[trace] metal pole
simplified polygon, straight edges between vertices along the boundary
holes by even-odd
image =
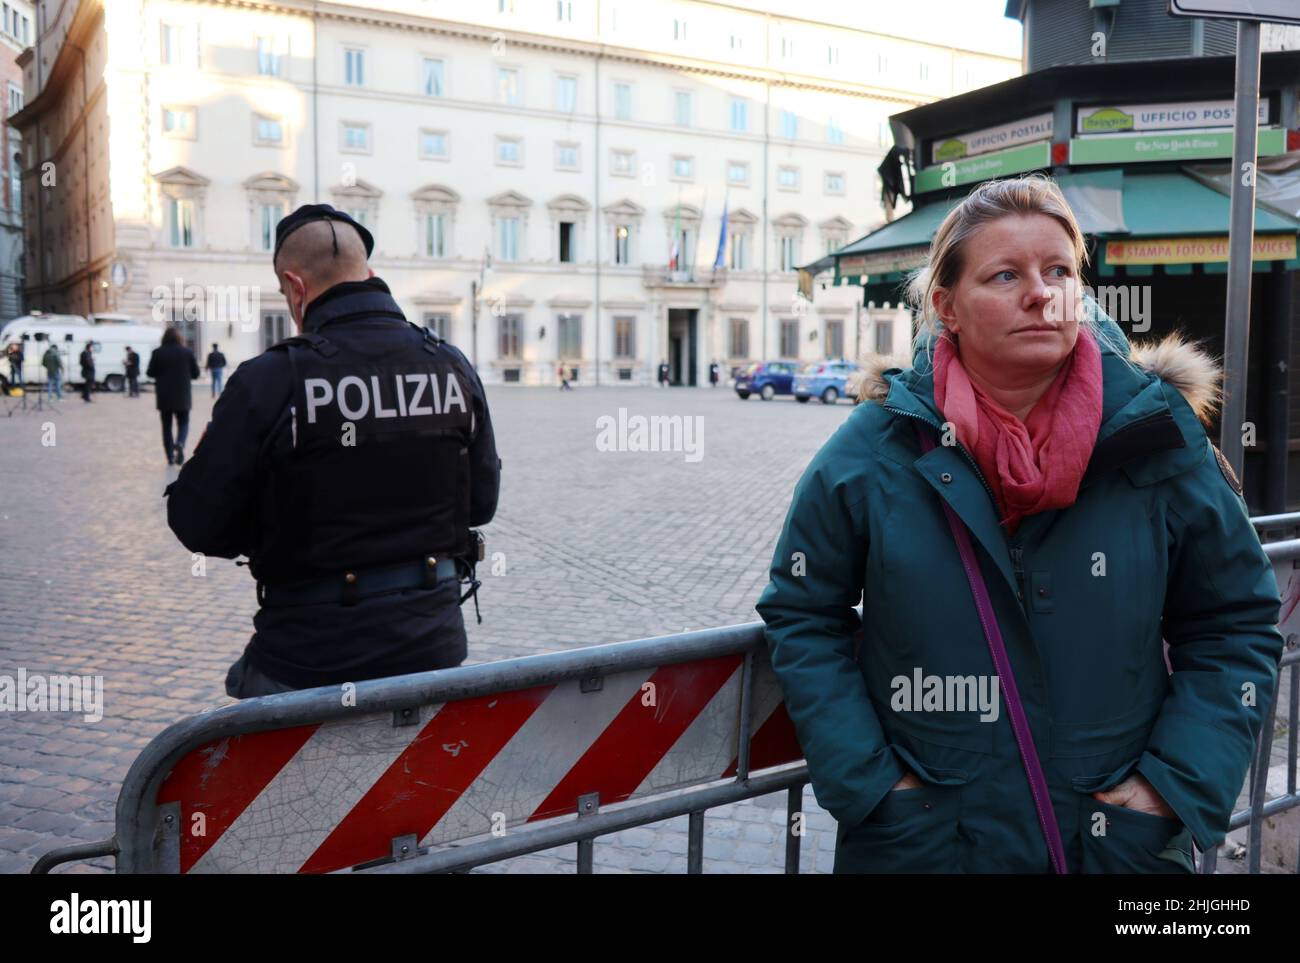
[[[1232,178],[1230,200],[1229,252],[1224,364],[1224,405],[1220,431],[1220,448],[1240,479],[1245,480],[1243,435],[1245,416],[1246,381],[1249,335],[1253,246],[1260,62],[1260,26],[1258,22],[1242,20],[1238,24]]]
[[[688,874],[702,874],[703,856],[703,836],[705,812],[701,810],[690,812],[688,822]]]

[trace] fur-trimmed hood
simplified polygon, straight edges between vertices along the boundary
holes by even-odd
[[[1178,390],[1201,422],[1208,426],[1221,401],[1221,367],[1216,360],[1195,343],[1187,341],[1182,334],[1175,332],[1158,341],[1131,344],[1129,359],[1138,367],[1156,376]],[[884,374],[892,369],[906,369],[912,367],[912,359],[902,354],[872,354],[863,355],[859,362],[860,369],[854,377],[850,391],[859,402],[870,400],[883,404],[891,387]]]

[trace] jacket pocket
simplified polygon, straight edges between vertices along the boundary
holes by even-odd
[[[1110,873],[1168,874],[1194,874],[1191,831],[1179,820],[1126,808],[1087,797],[1080,801],[1079,830],[1082,855],[1081,872],[1089,874]]]
[[[889,791],[863,821],[856,826],[840,827],[837,839],[834,873],[950,873],[956,871],[959,845],[958,824],[963,786],[970,780],[965,770],[931,767],[920,763],[911,752],[896,744],[890,745],[901,761],[923,782],[922,786]]]

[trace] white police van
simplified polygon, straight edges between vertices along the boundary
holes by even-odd
[[[125,389],[125,353],[128,345],[139,355],[142,382],[150,354],[161,342],[163,326],[137,323],[126,315],[92,314],[98,323],[92,324],[80,315],[32,314],[10,320],[0,331],[0,353],[12,342],[21,342],[24,352],[23,381],[28,384],[42,384],[47,376],[41,360],[51,343],[57,346],[62,357],[64,384],[81,384],[80,355],[87,342],[93,342],[96,383],[118,393]],[[6,379],[9,373],[7,364],[0,364],[1,373]]]

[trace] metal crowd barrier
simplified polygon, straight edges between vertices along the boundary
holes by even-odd
[[[118,872],[451,872],[574,843],[579,873],[592,872],[594,839],[621,830],[688,814],[687,873],[703,872],[704,814],[711,808],[782,790],[787,792],[785,872],[798,873],[801,837],[791,830],[809,775],[769,663],[761,622],[745,624],[253,699],[190,716],[165,730],[142,751],[125,778],[116,809],[116,834],[108,840],[57,849],[38,859],[34,874],[73,860],[115,855]],[[1282,595],[1283,670],[1290,673],[1287,790],[1271,800],[1265,798],[1278,699],[1268,709],[1248,780],[1250,805],[1232,816],[1230,829],[1249,826],[1249,872],[1260,872],[1264,819],[1300,805],[1296,784],[1300,688],[1300,539],[1264,543]],[[1265,529],[1300,523],[1299,514],[1254,520]],[[1202,854],[1200,872],[1214,872],[1217,853]]]

